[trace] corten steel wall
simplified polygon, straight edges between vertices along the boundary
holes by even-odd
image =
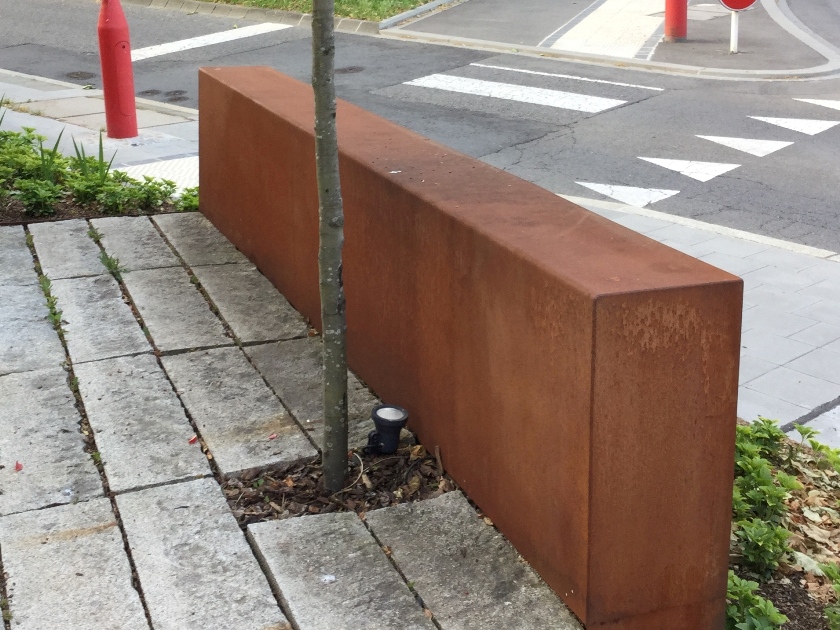
[[[648,630],[723,629],[727,569],[742,294],[741,280],[577,207],[540,188],[428,140],[347,103],[340,103],[338,117],[346,222],[345,277],[350,365],[383,399],[409,408],[412,427],[428,447],[440,446],[446,468],[589,628]],[[267,68],[213,68],[200,71],[200,208],[313,323],[319,320],[317,261],[318,229],[311,88]]]

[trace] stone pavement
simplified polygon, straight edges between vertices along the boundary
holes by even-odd
[[[406,511],[393,508],[366,523],[353,513],[305,517],[239,527],[218,484],[225,476],[314,457],[322,428],[318,338],[271,284],[198,213],[66,221],[0,228],[0,331],[26,344],[0,346],[0,553],[13,627],[28,630],[143,629],[166,630],[308,628],[480,628],[485,618],[515,618],[531,628],[578,628],[577,623],[558,599],[460,493],[450,493],[415,509],[411,537],[393,530]],[[352,377],[352,445],[363,446],[375,397]],[[61,336],[51,325],[37,270],[49,277],[61,319]],[[102,251],[125,262],[120,281],[108,273],[98,258]]]

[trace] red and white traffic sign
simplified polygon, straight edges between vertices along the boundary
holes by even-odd
[[[720,0],[720,3],[726,8],[732,11],[741,11],[747,9],[755,4],[756,0]]]

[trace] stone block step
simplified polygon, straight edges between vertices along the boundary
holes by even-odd
[[[31,224],[29,228],[34,240],[35,249],[43,272],[52,280],[104,274],[106,270],[100,261],[101,251],[95,242],[88,236],[89,226],[86,220],[79,219],[64,221],[37,223]]]
[[[37,276],[34,270],[34,262],[25,240],[25,232],[21,226],[6,226],[0,228],[0,285],[4,286],[33,284],[37,282]]]
[[[153,216],[153,221],[159,226],[166,237],[189,266],[212,265],[230,263],[248,263],[247,258],[240,252],[200,213],[193,213],[166,214]]]
[[[431,500],[399,505],[367,513],[367,523],[381,544],[390,547],[393,560],[433,614],[443,630],[483,630],[487,628],[512,628],[534,630],[579,630],[583,628],[558,597],[536,574],[497,530],[484,522],[460,492],[450,492]]]
[[[121,492],[179,480],[190,479],[211,474],[208,463],[198,444],[188,444],[193,432],[178,398],[153,356],[145,354],[82,364],[75,367],[81,394],[112,491]]]
[[[323,413],[322,364],[320,338],[312,337],[248,347],[244,350],[300,424],[310,432],[316,444],[321,444],[323,439]],[[377,400],[371,393],[354,375],[350,374],[348,380],[349,447],[359,447],[367,444],[367,434],[375,428],[369,415]]]
[[[52,293],[57,299],[57,306],[62,312],[62,324],[69,353],[74,364],[146,352],[151,352],[151,347],[125,299],[117,282],[111,275],[92,276],[52,281]]]
[[[287,413],[279,400],[267,386],[239,348],[228,347],[179,354],[162,358],[163,365],[223,474],[230,474],[274,464],[289,463],[318,455],[304,433]]]
[[[196,348],[231,345],[234,341],[226,335],[221,322],[213,313],[203,296],[191,282],[188,273],[181,267],[132,271],[123,274],[123,280],[156,346],[163,352]]]
[[[47,319],[48,311],[44,295],[39,285],[35,282],[27,285],[0,285],[0,375],[31,370],[56,367],[65,361],[65,354],[57,333]]]
[[[240,630],[292,630],[271,592],[269,584],[238,526],[216,481],[211,478],[164,486],[117,496],[117,502],[139,578],[155,630],[231,629]]]
[[[196,266],[192,269],[223,317],[235,334],[243,343],[281,340],[307,336],[308,327],[300,314],[292,308],[283,295],[251,264]]]
[[[103,235],[101,243],[108,255],[117,258],[125,271],[180,266],[180,262],[148,217],[110,217],[92,220],[91,224]]]
[[[108,499],[95,499],[91,501],[17,514],[0,518],[0,539],[13,629],[18,630],[150,630],[140,599],[131,582],[131,570],[117,523]]]
[[[355,513],[335,513],[259,523],[248,526],[248,533],[276,591],[281,594],[299,630],[354,630],[364,628],[380,630],[433,630],[434,626],[426,617],[409,589]]]
[[[58,367],[0,377],[0,465],[0,515],[4,515],[101,496],[103,490],[99,475],[89,454],[85,453],[79,425],[80,417],[75,407],[75,401],[67,382],[67,372]],[[22,471],[15,471],[16,461],[23,465]]]

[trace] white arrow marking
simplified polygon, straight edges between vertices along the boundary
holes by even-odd
[[[640,157],[641,159],[677,172],[694,179],[702,182],[706,182],[720,175],[739,167],[739,164],[712,163],[704,162],[663,159]]]
[[[409,85],[467,94],[482,96],[591,113],[597,113],[623,104],[627,101],[585,95],[554,90],[480,80],[450,75],[435,74],[406,82],[405,85]]]
[[[809,99],[797,98],[793,100],[795,100],[807,103],[826,107],[837,110],[840,110],[840,100],[829,100]]]
[[[154,57],[221,43],[291,28],[290,25],[264,23],[230,30],[173,42],[132,50],[132,61],[135,62]]]
[[[576,183],[589,189],[622,202],[628,205],[641,208],[653,203],[666,199],[679,193],[681,191],[661,189],[653,189],[582,182],[578,181]]]
[[[840,124],[840,121],[834,121],[799,119],[773,118],[750,116],[751,118],[771,124],[792,130],[810,135],[815,135]]]
[[[793,144],[793,142],[774,141],[742,138],[728,137],[707,136],[697,135],[698,138],[705,139],[759,157],[763,157]]]

